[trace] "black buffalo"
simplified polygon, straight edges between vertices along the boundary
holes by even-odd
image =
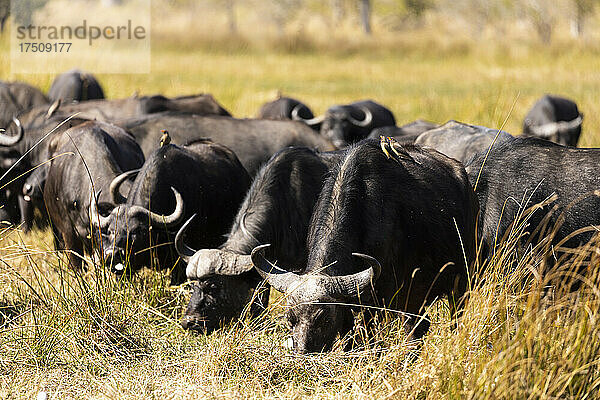
[[[526,115],[523,125],[523,136],[530,137],[537,137],[555,142],[556,143],[568,146],[577,146],[581,131],[583,116],[579,111],[576,103],[569,99],[557,96],[545,95],[535,103],[531,110]]]
[[[372,130],[368,137],[370,139],[374,139],[379,140],[381,136],[388,137],[393,137],[396,141],[404,143],[413,143],[419,135],[425,132],[439,127],[439,125],[425,120],[419,119],[401,126],[388,126],[376,128]]]
[[[19,210],[21,221],[21,228],[24,232],[28,232],[32,227],[34,222],[37,222],[39,227],[44,227],[47,222],[47,215],[43,199],[43,194],[45,182],[50,164],[47,163],[38,167],[28,175],[21,188],[22,192],[19,196],[18,200],[19,204]],[[40,214],[40,218],[35,218],[35,210],[39,210]]]
[[[146,96],[133,96],[125,99],[105,100],[92,100],[80,103],[72,103],[68,104],[56,103],[52,110],[51,115],[59,116],[66,118],[75,114],[80,118],[110,122],[114,122],[167,111],[176,111],[182,113],[201,115],[213,115],[230,116],[229,112],[220,106],[210,94],[197,95],[168,98],[162,95]]]
[[[450,121],[438,128],[423,133],[415,140],[415,144],[432,148],[442,153],[463,163],[466,163],[479,154],[487,152],[492,144],[496,146],[507,141],[514,139],[514,137],[506,132],[479,126],[470,125],[455,121]]]
[[[479,199],[481,211],[478,224],[481,236],[489,252],[493,253],[503,237],[508,233],[517,217],[528,215],[528,227],[524,230],[530,234],[527,239],[535,243],[555,228],[557,221],[563,220],[556,228],[553,243],[560,241],[576,230],[600,224],[600,198],[597,193],[600,183],[598,168],[600,160],[600,149],[580,149],[558,145],[551,142],[535,138],[515,138],[493,148],[486,158],[485,154],[475,159],[466,168]],[[589,240],[595,229],[573,236],[565,245],[574,247]],[[540,203],[544,206],[530,208]],[[547,224],[546,233],[542,228]]]
[[[48,92],[48,96],[51,101],[55,101],[60,100],[66,103],[100,99],[105,99],[104,92],[100,84],[92,74],[76,69],[72,69],[57,76],[54,80]]]
[[[98,219],[103,238],[104,255],[106,262],[121,274],[128,265],[133,271],[145,266],[153,266],[153,257],[161,268],[174,267],[178,259],[173,244],[174,235],[186,219],[195,214],[189,233],[190,243],[199,248],[214,248],[220,245],[250,184],[250,178],[233,152],[223,146],[204,140],[182,147],[167,144],[151,154],[138,174],[125,199],[119,192],[119,183],[129,175],[120,176],[112,183],[113,193],[112,203],[118,205],[107,215],[99,215]],[[180,262],[171,275],[173,283],[180,283],[185,279],[184,266]]]
[[[294,98],[280,96],[275,100],[262,105],[257,115],[257,119],[284,120],[293,120],[302,121],[318,132],[321,125],[319,120],[314,115],[311,109],[305,104]]]
[[[4,181],[8,182],[20,175],[26,175],[10,184],[15,187],[0,190],[0,200],[5,206],[0,212],[0,220],[16,223],[20,220],[26,230],[32,225],[29,216],[33,215],[33,205],[40,203],[41,199],[36,197],[35,185],[44,185],[47,166],[38,172],[29,189],[22,186],[29,170],[40,165],[49,159],[47,150],[49,139],[42,140],[47,134],[57,135],[74,126],[92,120],[108,122],[142,116],[167,110],[177,110],[181,113],[230,115],[209,95],[197,95],[172,98],[161,96],[134,97],[116,100],[94,100],[78,103],[67,104],[57,101],[50,105],[37,106],[19,115],[19,121],[9,123],[5,133],[0,135],[0,174],[5,172],[22,156],[26,156]],[[33,201],[27,202],[27,197]]]
[[[338,148],[342,148],[348,145],[359,141],[369,136],[372,130],[378,127],[391,126],[395,125],[396,123],[393,113],[385,107],[377,103],[370,100],[364,100],[345,105],[336,105],[329,108],[323,116],[304,122],[311,124],[322,123],[320,133],[334,144]]]
[[[353,327],[352,304],[378,305],[407,312],[411,316],[423,315],[423,306],[441,296],[448,296],[451,308],[455,309],[466,290],[468,263],[474,259],[477,202],[462,164],[439,153],[416,146],[388,142],[381,148],[379,142],[369,140],[349,149],[329,174],[314,209],[307,241],[308,261],[301,275],[282,269],[266,260],[263,245],[252,251],[253,265],[272,287],[286,294],[288,305],[287,317],[292,329],[293,348],[299,352],[317,352],[331,347],[336,336],[346,334]],[[416,317],[415,335],[420,336],[427,330],[429,323]]]
[[[291,121],[277,121],[253,119],[240,119],[220,117],[200,116],[177,113],[161,113],[124,122],[120,125],[135,135],[145,154],[151,153],[156,147],[162,130],[168,130],[174,144],[184,144],[202,138],[209,138],[215,142],[224,145],[234,151],[242,164],[251,176],[255,175],[261,165],[268,161],[271,156],[281,149],[291,146],[303,146],[325,151],[334,149],[333,145],[327,140],[301,122]]]
[[[88,120],[76,118],[65,120],[40,115],[48,112],[48,106],[39,106],[21,115],[22,120],[16,119],[11,122],[4,133],[0,135],[0,176],[6,174],[1,183],[11,183],[0,189],[0,202],[4,205],[0,210],[0,220],[12,223],[22,222],[26,230],[31,226],[31,222],[25,215],[32,215],[33,210],[26,211],[22,207],[31,208],[31,202],[26,202],[23,191],[23,184],[32,169],[38,167],[42,169],[35,172],[37,177],[33,182],[44,182],[48,166],[43,164],[48,158],[48,145],[52,136],[59,135],[66,130]],[[41,201],[41,197],[36,197],[37,202]],[[26,123],[28,128],[23,128]],[[39,114],[37,110],[42,110]]]
[[[119,127],[106,123],[90,121],[76,126],[53,138],[49,146],[49,155],[55,157],[50,164],[44,190],[44,199],[51,221],[57,248],[68,250],[69,264],[76,268],[81,266],[81,256],[85,251],[90,255],[92,250],[92,233],[90,229],[97,213],[97,203],[106,203],[110,195],[109,186],[113,179],[124,171],[140,168],[144,160],[142,152],[133,137]]]
[[[269,258],[276,259],[293,270],[299,270],[307,263],[306,240],[310,218],[326,173],[337,154],[319,154],[310,149],[298,147],[285,149],[275,154],[257,175],[235,219],[226,242],[218,248],[200,250],[196,252],[187,247],[183,242],[185,227],[177,234],[176,245],[181,255],[187,262],[187,277],[196,281],[190,301],[181,323],[185,329],[199,330],[209,333],[221,324],[239,316],[252,297],[255,288],[262,279],[253,268],[250,256],[252,249],[262,243],[268,242],[274,245],[266,251]],[[258,296],[252,308],[253,313],[257,313],[268,300],[268,290],[265,298]]]
[[[6,129],[13,119],[28,110],[37,106],[47,105],[48,100],[44,94],[38,89],[32,86],[22,82],[6,82],[0,81],[0,129]]]

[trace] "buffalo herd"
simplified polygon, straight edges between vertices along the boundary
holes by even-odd
[[[191,281],[192,295],[181,321],[182,328],[209,333],[249,311],[252,316],[262,313],[269,302],[269,286],[284,294],[291,337],[288,343],[295,352],[310,353],[331,349],[336,339],[353,330],[355,311],[364,310],[369,320],[377,307],[396,310],[405,316],[407,331],[417,339],[429,330],[425,307],[440,297],[447,298],[453,317],[461,311],[474,267],[493,257],[525,211],[530,210],[521,245],[550,240],[554,252],[565,251],[589,242],[600,223],[600,149],[577,148],[584,118],[573,100],[545,94],[526,115],[520,138],[501,130],[452,121],[439,125],[422,119],[398,126],[391,110],[369,99],[333,106],[317,117],[305,103],[283,95],[261,107],[255,119],[236,119],[209,94],[173,97],[158,95],[105,100],[103,88],[93,75],[76,69],[57,76],[47,96],[39,90],[22,82],[0,82],[0,202],[0,220],[27,231],[34,225],[50,225],[57,250],[64,250],[70,267],[77,271],[94,261],[108,268],[123,278],[146,266],[170,270],[172,284]]]

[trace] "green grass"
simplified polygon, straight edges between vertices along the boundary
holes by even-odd
[[[536,282],[529,270],[539,264],[540,254],[518,255],[511,242],[504,245],[502,254],[487,268],[484,282],[475,285],[459,326],[454,330],[442,302],[431,309],[432,328],[419,349],[407,341],[398,318],[383,319],[367,341],[359,328],[354,338],[363,344],[353,352],[336,351],[318,356],[296,356],[279,347],[286,334],[277,299],[270,312],[258,321],[241,320],[205,338],[182,330],[178,322],[189,294],[186,287],[168,287],[168,276],[148,270],[128,281],[120,281],[99,266],[82,275],[72,273],[53,250],[49,231],[35,231],[26,236],[16,231],[2,231],[0,239],[0,398],[34,398],[39,391],[48,391],[55,398],[161,399],[166,398],[446,398],[584,398],[597,398],[598,388],[600,278],[590,273],[588,283],[576,294],[557,287],[554,300],[542,299],[543,287],[560,282],[558,271]],[[388,41],[379,48],[373,39],[350,49],[332,46],[293,53],[284,46],[273,51],[232,44],[217,50],[215,44],[155,40],[151,75],[100,75],[109,98],[129,96],[134,92],[173,95],[208,91],[236,116],[253,116],[263,102],[273,99],[277,91],[300,98],[320,113],[330,105],[370,97],[392,108],[400,124],[422,117],[439,123],[452,119],[498,128],[506,118],[506,130],[517,135],[528,107],[543,93],[557,93],[576,99],[585,117],[582,145],[599,145],[600,74],[598,50],[564,42],[548,48],[531,45],[447,41],[419,38],[415,44],[408,40]],[[11,76],[7,57],[0,58],[0,79],[22,79],[48,89],[52,76]],[[586,260],[563,262],[563,271]],[[0,52],[7,54],[6,38],[0,40]]]

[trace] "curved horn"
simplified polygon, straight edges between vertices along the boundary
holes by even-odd
[[[15,136],[9,136],[4,134],[0,134],[0,146],[4,146],[6,147],[13,146],[20,142],[24,136],[24,129],[19,119],[13,117],[13,121],[18,130],[18,134]]]
[[[322,283],[327,294],[333,297],[342,297],[346,298],[351,297],[358,297],[363,291],[371,286],[372,282],[375,282],[381,273],[381,266],[375,258],[361,253],[352,253],[352,255],[361,259],[367,262],[369,266],[366,270],[353,274],[344,276],[326,277],[322,277]]]
[[[296,287],[296,286],[301,280],[300,276],[291,272],[283,270],[269,262],[264,256],[264,249],[270,246],[270,244],[266,244],[255,247],[252,251],[251,256],[252,264],[257,271],[272,287],[281,292],[285,293]]]
[[[239,276],[253,269],[252,259],[250,255],[243,255],[220,249],[201,249],[195,253],[188,263],[186,270],[187,277],[191,279],[202,279],[207,277],[216,275],[227,276]]]
[[[61,103],[61,99],[57,99],[49,108],[46,115],[46,119],[49,119],[60,107]]]
[[[314,126],[319,124],[323,122],[325,117],[323,115],[309,119],[305,119],[300,116],[299,115],[299,111],[302,106],[302,104],[298,104],[292,109],[291,114],[291,116],[292,120],[299,121],[300,121],[310,126]]]
[[[92,199],[90,203],[90,208],[89,213],[91,222],[93,226],[98,226],[101,228],[105,228],[110,222],[110,217],[105,217],[99,214],[97,209],[98,205],[98,200],[101,193],[101,190],[94,196],[92,192]]]
[[[151,224],[159,225],[168,227],[172,227],[180,222],[184,215],[185,206],[183,199],[181,195],[175,188],[171,187],[176,199],[176,206],[174,211],[169,215],[164,216],[160,214],[152,212],[144,207],[140,206],[134,206],[130,207],[128,212],[131,214],[135,214],[139,213],[147,215],[150,220]]]
[[[185,244],[183,237],[185,231],[188,226],[197,215],[196,212],[184,223],[177,233],[175,237],[175,248],[180,257],[187,263],[192,256],[197,252],[193,249]]]
[[[536,136],[545,138],[550,137],[561,131],[566,131],[577,128],[582,124],[583,120],[583,116],[581,113],[578,117],[570,121],[563,121],[551,122],[546,124],[535,126],[530,126],[529,128]]]
[[[372,112],[366,107],[362,106],[359,106],[360,110],[365,114],[365,118],[361,121],[357,120],[356,119],[352,117],[350,113],[348,113],[348,120],[353,124],[360,127],[365,127],[369,125],[372,122],[373,116]]]
[[[555,135],[559,131],[559,127],[557,122],[553,122],[545,124],[536,126],[530,126],[529,128],[532,133],[536,136],[544,138],[550,137]]]
[[[352,255],[361,259],[366,262],[369,266],[369,267],[373,268],[374,273],[373,277],[373,281],[377,280],[381,274],[382,268],[379,262],[373,257],[360,253],[352,253]]]
[[[135,175],[140,172],[140,168],[135,170],[128,171],[119,175],[112,180],[110,184],[109,189],[111,196],[112,200],[115,205],[126,202],[126,198],[120,194],[119,190],[121,185],[130,177]]]

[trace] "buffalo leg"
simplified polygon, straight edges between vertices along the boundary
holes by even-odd
[[[30,231],[32,227],[33,215],[33,207],[31,201],[25,201],[24,196],[19,196],[18,199],[19,206],[21,217],[21,226],[24,232],[26,233]]]
[[[82,266],[82,257],[84,248],[81,242],[75,239],[74,233],[70,235],[63,235],[63,241],[65,245],[65,250],[68,250],[67,256],[70,267],[76,270],[80,270]]]

